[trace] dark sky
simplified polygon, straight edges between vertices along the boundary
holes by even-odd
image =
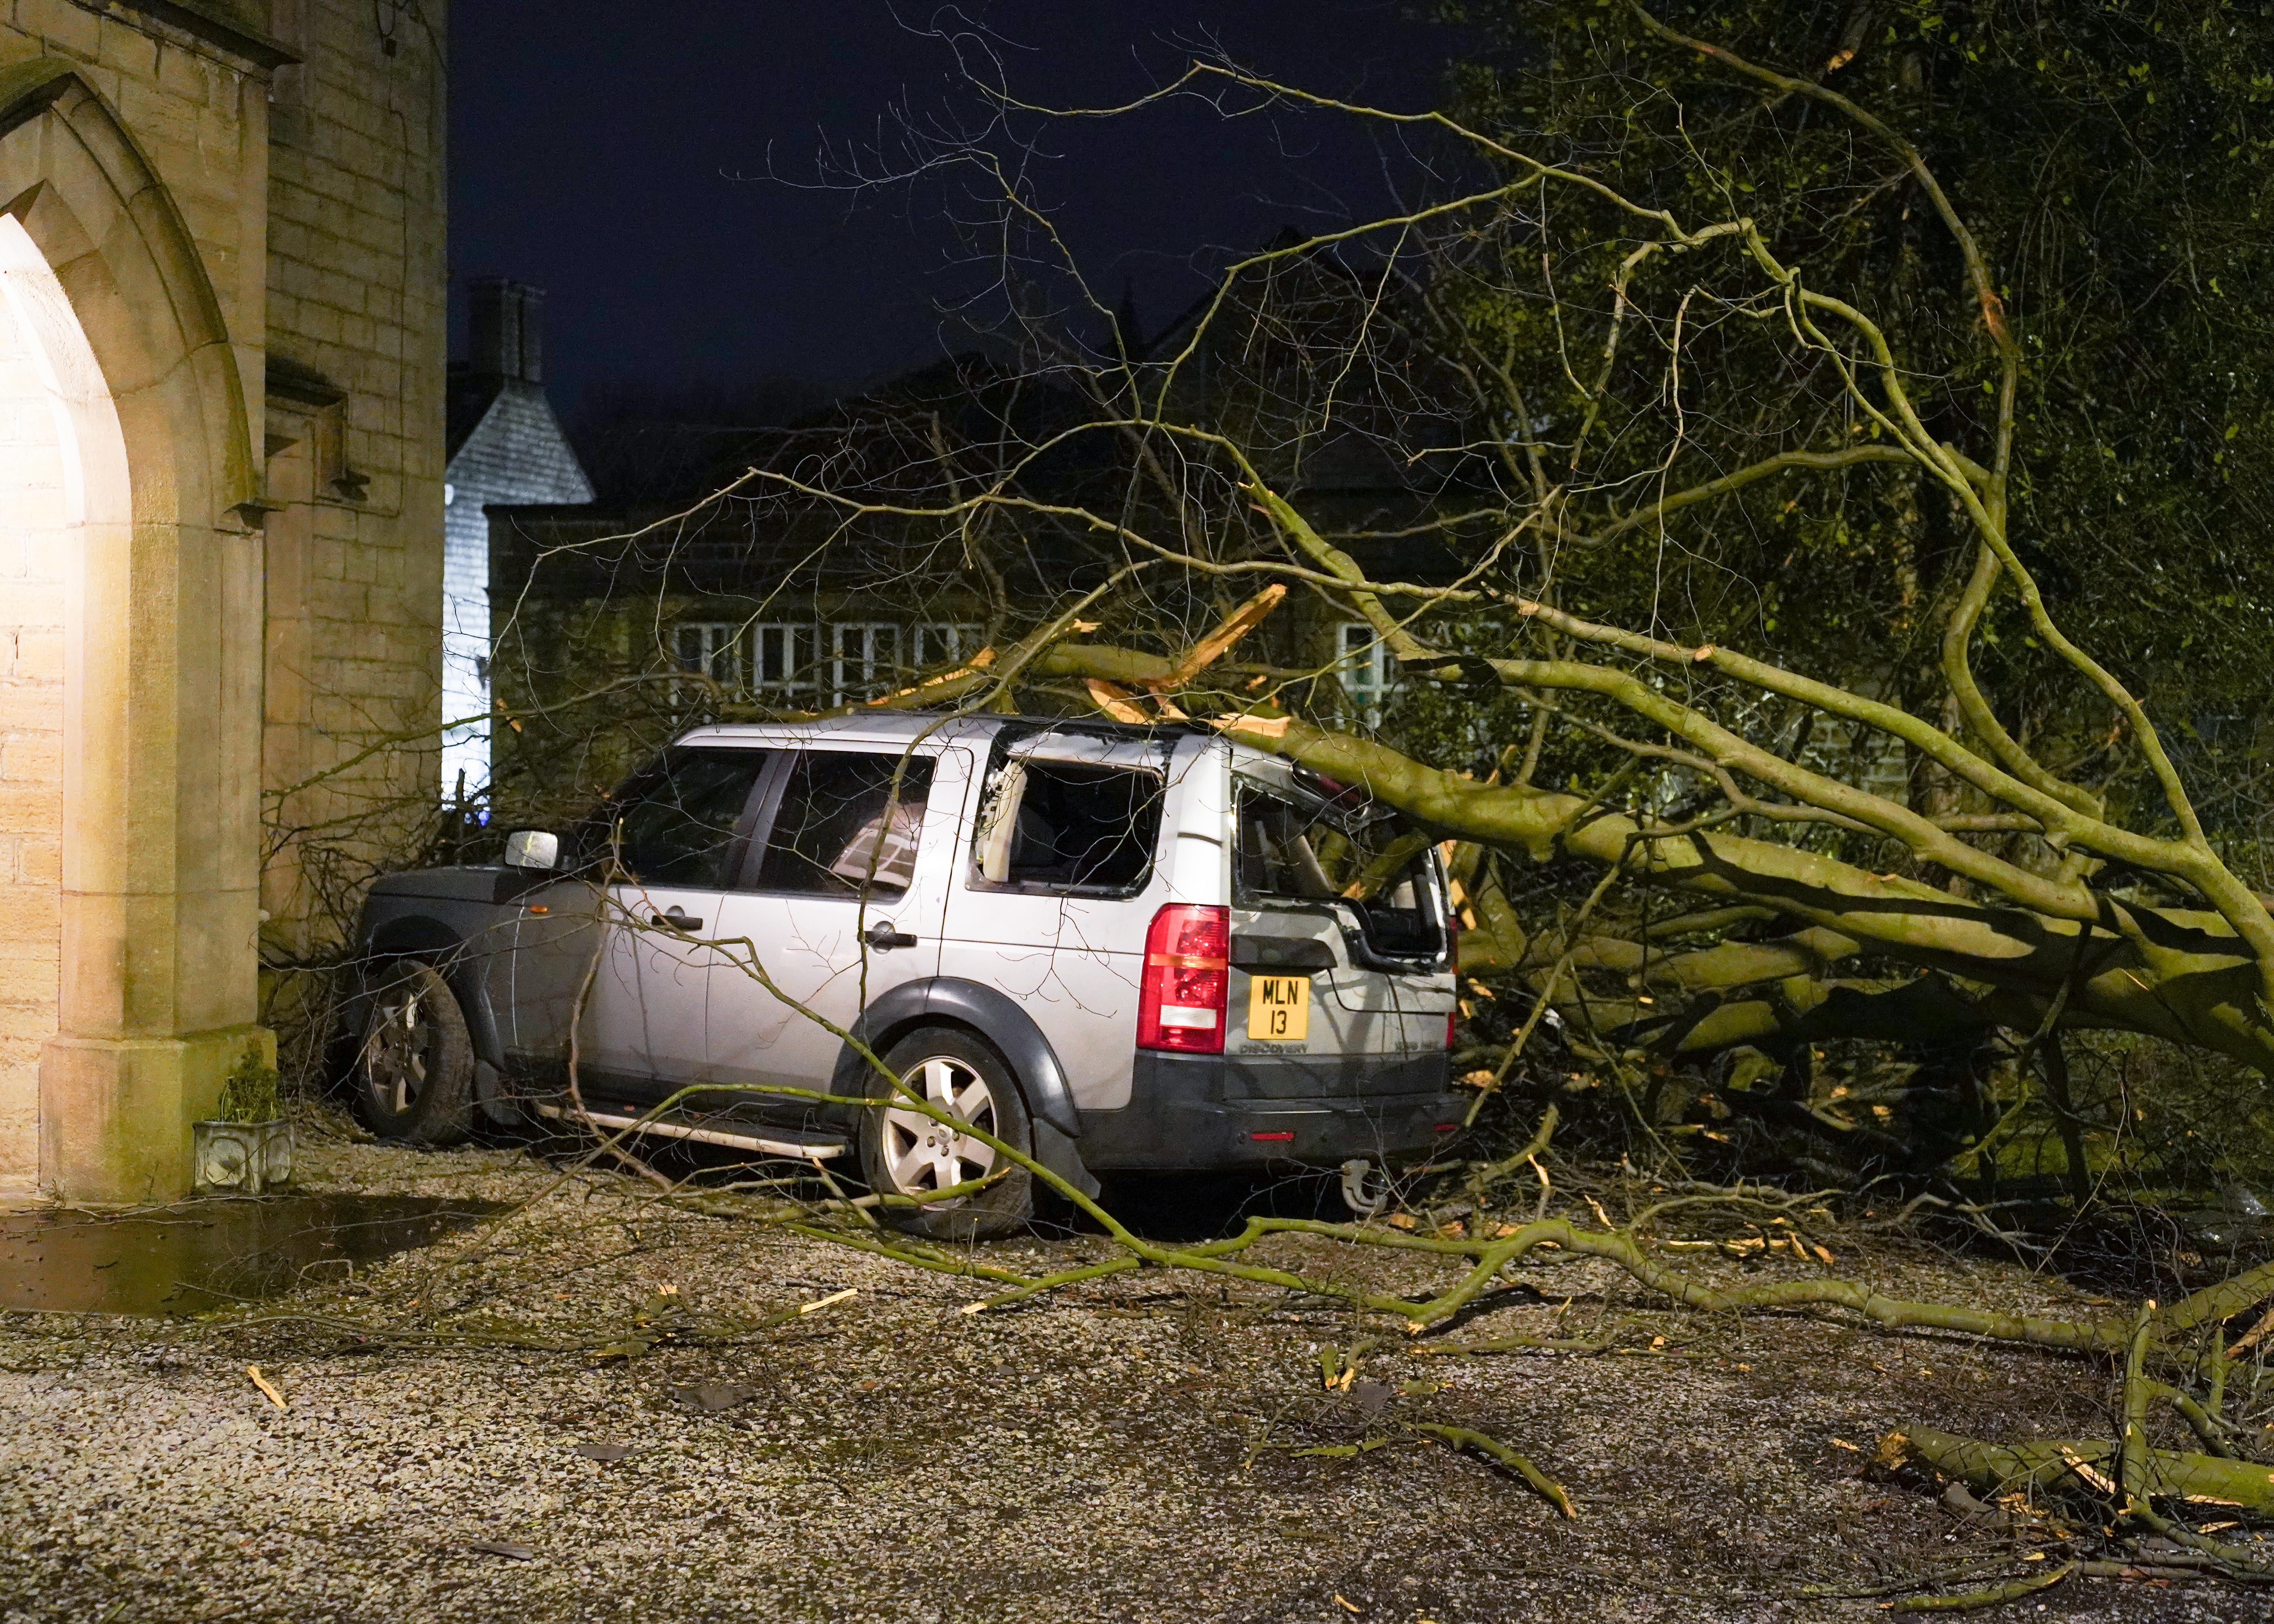
[[[811,177],[824,142],[875,147],[893,108],[970,117],[975,103],[947,44],[918,30],[960,15],[990,30],[1015,93],[1055,105],[1121,102],[1171,75],[1210,39],[1247,65],[1291,83],[1405,111],[1434,106],[1457,36],[1409,19],[1414,0],[967,0],[960,13],[874,0],[460,0],[452,8],[451,265],[457,295],[468,275],[509,274],[548,289],[547,376],[555,402],[572,420],[626,402],[722,409],[779,378],[834,392],[938,355],[952,343],[934,307],[973,282],[938,214],[947,197],[935,185],[851,195],[796,189],[767,175]],[[1202,288],[1193,263],[1215,246],[1251,247],[1289,222],[1316,228],[1388,201],[1378,132],[1337,117],[1276,115],[1225,122],[1189,103],[1121,120],[1058,126],[1042,187],[1095,283],[1115,300],[1131,281],[1144,325],[1157,328]]]

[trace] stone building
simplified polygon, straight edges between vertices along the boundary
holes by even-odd
[[[1130,493],[1117,439],[1066,432],[1096,411],[1093,400],[1050,376],[968,354],[919,369],[783,429],[657,424],[630,427],[611,460],[636,463],[644,475],[631,492],[577,508],[499,504],[487,510],[491,579],[512,610],[493,625],[493,680],[499,702],[527,719],[495,740],[496,792],[511,822],[570,816],[692,720],[826,711],[903,688],[1026,632],[1128,560],[1092,530],[1012,509],[983,509],[970,521],[910,516],[1017,470],[1007,489],[1041,501],[1150,517],[1148,486]],[[1306,592],[1291,597],[1246,647],[1323,678],[1310,703],[1374,726],[1390,711],[1397,673],[1374,628]],[[1356,536],[1403,530],[1432,498],[1362,435],[1346,435],[1271,470],[1308,510]],[[1203,627],[1252,588],[1156,570],[1144,580],[1141,608],[1105,634],[1156,637],[1167,626]],[[1177,408],[1193,417],[1260,418],[1249,395],[1280,401],[1293,391],[1246,363],[1191,367]],[[1345,545],[1400,575],[1443,569],[1412,545]],[[877,508],[865,513],[809,497],[751,470],[773,470]],[[1190,336],[1188,315],[1144,348],[1176,350]],[[1025,703],[1081,703],[1032,688]]]
[[[546,398],[542,365],[542,289],[502,279],[483,279],[470,287],[470,358],[450,369],[444,499],[442,716],[441,788],[446,799],[474,801],[489,786],[491,756],[490,724],[466,719],[487,717],[493,703],[489,506],[507,504],[584,504],[593,500],[592,486]]]
[[[262,952],[285,960],[323,936],[345,854],[383,849],[406,805],[433,805],[439,664],[445,324],[442,0],[13,0],[0,10],[0,1192],[101,1202],[165,1199],[189,1185],[189,1124],[211,1111],[226,1072],[273,1041],[260,1022]]]

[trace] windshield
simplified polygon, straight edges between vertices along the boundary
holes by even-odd
[[[1444,952],[1445,939],[1432,843],[1401,815],[1371,801],[1346,807],[1316,801],[1307,797],[1243,784],[1239,791],[1236,858],[1237,889],[1241,902],[1291,901],[1338,905],[1354,918],[1365,945],[1373,954],[1402,960],[1432,961]]]

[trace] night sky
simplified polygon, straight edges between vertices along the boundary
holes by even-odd
[[[632,408],[715,416],[757,412],[784,395],[838,393],[969,343],[936,310],[974,282],[938,213],[946,198],[937,185],[852,195],[799,189],[767,175],[811,179],[824,142],[874,146],[892,109],[969,118],[975,104],[947,45],[918,31],[960,18],[990,30],[1016,94],[1056,105],[1122,102],[1173,74],[1211,40],[1247,66],[1303,86],[1406,111],[1435,106],[1457,35],[1411,19],[1414,0],[976,0],[955,11],[885,0],[655,0],[636,8],[591,0],[460,0],[452,9],[450,259],[461,336],[464,279],[508,274],[547,288],[547,384],[571,425]],[[1211,251],[1254,247],[1289,223],[1318,229],[1389,201],[1378,133],[1334,116],[1276,114],[1226,123],[1192,103],[1124,120],[1059,126],[1043,189],[1095,283],[1114,300],[1131,285],[1144,327],[1156,329],[1195,297]]]

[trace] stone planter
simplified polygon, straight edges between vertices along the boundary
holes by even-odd
[[[200,1121],[193,1124],[193,1157],[196,1189],[200,1193],[260,1194],[289,1183],[291,1173],[293,1140],[290,1124],[282,1118],[267,1122]]]

